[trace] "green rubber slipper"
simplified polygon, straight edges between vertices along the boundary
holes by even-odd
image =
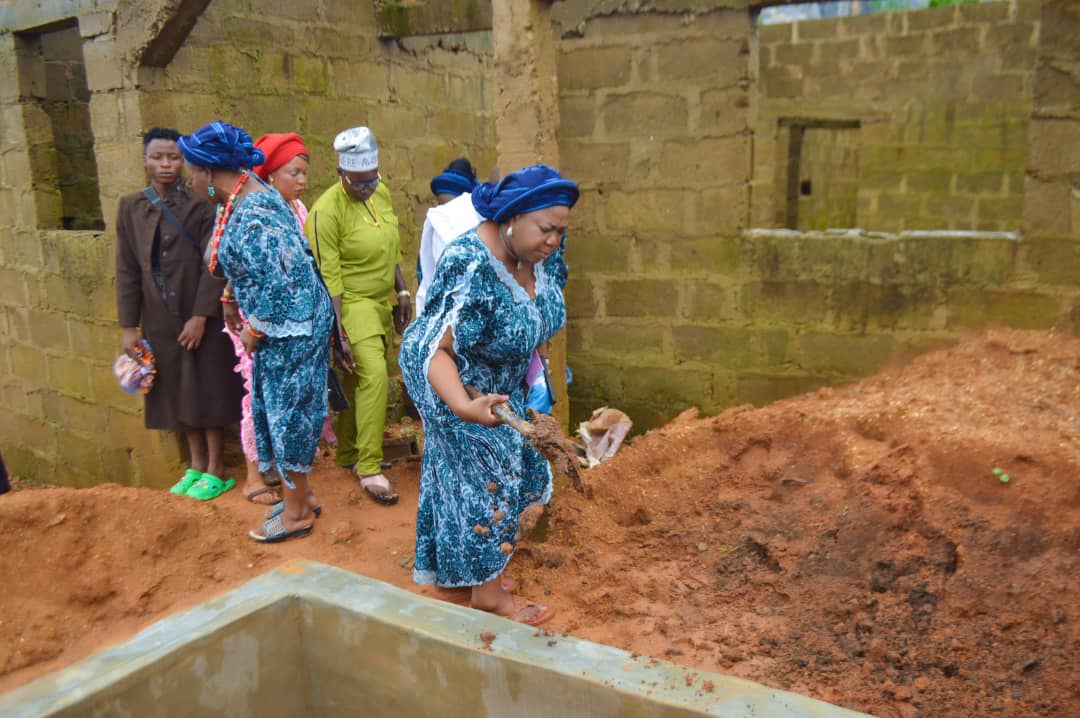
[[[217,477],[207,473],[203,473],[198,481],[190,487],[186,494],[188,496],[203,501],[207,501],[212,500],[231,489],[235,486],[235,482],[231,477],[224,481]]]
[[[203,474],[195,469],[189,468],[181,479],[169,489],[170,493],[181,495],[185,495],[190,490],[192,486],[202,478]]]

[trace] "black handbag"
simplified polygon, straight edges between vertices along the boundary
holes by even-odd
[[[330,409],[336,412],[344,411],[349,408],[349,402],[346,394],[337,376],[332,367],[328,368],[328,378],[327,382],[328,392],[328,400]]]

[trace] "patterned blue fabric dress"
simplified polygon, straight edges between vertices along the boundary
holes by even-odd
[[[329,363],[329,336],[333,312],[328,294],[318,275],[305,236],[299,232],[294,213],[275,190],[251,193],[237,201],[221,241],[217,259],[231,283],[241,310],[253,328],[266,333],[253,355],[251,402],[260,471],[277,470],[290,488],[294,488],[286,472],[309,473],[327,411],[327,374]]]
[[[503,571],[511,555],[501,550],[504,543],[513,548],[520,514],[529,504],[549,502],[552,474],[547,462],[522,436],[507,426],[488,427],[459,419],[435,393],[427,378],[430,361],[447,327],[452,327],[458,368],[463,382],[482,391],[509,395],[511,408],[523,415],[525,400],[523,381],[533,351],[557,332],[567,317],[562,292],[567,276],[562,247],[535,268],[535,300],[531,298],[473,231],[454,240],[440,257],[424,312],[405,332],[399,357],[405,384],[424,421],[425,439],[417,516],[414,581],[447,587],[476,586],[494,579]]]

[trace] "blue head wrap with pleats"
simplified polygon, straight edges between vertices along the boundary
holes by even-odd
[[[496,184],[482,183],[472,190],[472,202],[479,215],[500,224],[516,215],[535,211],[557,205],[573,207],[579,196],[578,186],[571,180],[563,178],[558,171],[548,165],[538,164],[509,174]]]
[[[177,143],[185,160],[191,164],[201,167],[232,170],[247,169],[265,163],[265,155],[260,149],[256,148],[250,135],[244,130],[222,121],[216,121],[200,128],[190,135],[182,136]]]

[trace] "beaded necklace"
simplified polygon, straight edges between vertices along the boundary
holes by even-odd
[[[218,251],[222,237],[233,210],[233,206],[238,194],[250,176],[248,171],[244,169],[230,191],[226,203],[218,208],[211,240],[211,254],[208,268],[212,274],[217,267]]]

